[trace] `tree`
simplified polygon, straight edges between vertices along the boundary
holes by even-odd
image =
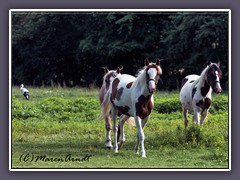
[[[124,68],[124,72],[134,75],[144,64],[143,62],[146,57],[154,60],[161,55],[163,51],[160,47],[161,43],[161,33],[164,29],[164,25],[168,16],[160,13],[153,14],[141,13],[111,13],[93,13],[88,19],[86,23],[88,30],[84,37],[79,44],[78,58],[82,65],[87,67],[90,59],[92,63],[91,68],[95,69],[89,71],[89,76],[91,76],[93,71],[95,72],[99,70],[99,66],[103,66],[110,65],[110,68],[115,68],[121,64]],[[98,81],[102,81],[100,77]]]
[[[134,75],[144,64],[144,59],[148,58],[153,61],[157,58],[163,59],[161,63],[163,70],[162,82],[159,86],[169,89],[176,89],[178,86],[176,82],[180,80],[184,74],[179,75],[179,70],[185,69],[185,74],[195,73],[200,74],[205,65],[209,61],[220,61],[223,72],[223,82],[227,81],[228,73],[228,13],[193,13],[180,12],[176,13],[160,12],[96,12],[80,13],[28,12],[13,12],[12,17],[12,62],[13,84],[30,84],[41,85],[43,81],[45,85],[51,85],[52,83],[70,86],[88,86],[92,84],[101,85],[103,72],[101,66],[107,66],[111,69],[115,69],[121,64],[124,68],[122,72]]]
[[[12,37],[12,48],[13,54],[12,58],[13,66],[13,79],[15,84],[23,83],[32,84],[33,80],[37,84],[41,84],[43,80],[47,85],[54,81],[63,83],[66,80],[66,84],[70,78],[77,77],[77,64],[75,60],[75,56],[77,47],[81,34],[80,28],[75,25],[79,23],[80,27],[83,20],[75,14],[68,15],[64,14],[44,13],[23,13],[19,14],[13,14]]]
[[[168,49],[167,54],[167,58],[169,62],[169,67],[174,67],[178,69],[184,68],[186,70],[186,74],[192,74],[190,73],[200,74],[203,69],[209,61],[216,62],[221,62],[222,72],[228,72],[228,13],[198,13],[196,16],[196,13],[179,13],[169,17],[171,21],[169,28],[165,29],[164,35],[163,42]],[[228,74],[225,73],[223,79],[226,83]]]

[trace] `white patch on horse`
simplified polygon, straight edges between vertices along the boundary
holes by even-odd
[[[150,68],[147,72],[149,77],[148,88],[151,94],[152,93],[156,90],[156,85],[155,78],[157,75],[156,69],[154,68]]]
[[[215,71],[216,77],[216,82],[219,83],[220,82],[219,77],[219,75],[218,71]]]

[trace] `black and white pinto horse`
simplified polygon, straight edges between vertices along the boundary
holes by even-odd
[[[27,101],[28,100],[30,99],[30,97],[28,89],[25,88],[23,84],[21,84],[20,91]]]
[[[156,86],[158,81],[158,76],[162,74],[162,72],[159,59],[156,60],[156,63],[149,63],[148,59],[145,60],[145,66],[139,73],[137,77],[125,74],[118,74],[110,85],[102,104],[102,109],[101,116],[106,117],[111,110],[112,121],[113,119],[114,141],[114,152],[118,153],[117,132],[118,129],[116,124],[116,120],[118,112],[122,113],[126,118],[130,117],[134,117],[136,126],[138,131],[137,142],[135,148],[136,155],[138,152],[138,147],[140,142],[141,149],[141,153],[142,157],[146,157],[146,154],[144,146],[144,140],[145,138],[143,130],[145,125],[149,118],[154,105],[153,96],[154,91],[156,90]],[[121,131],[120,138],[124,137]]]
[[[203,123],[209,111],[212,100],[211,96],[212,94],[212,90],[217,93],[221,93],[222,89],[221,90],[220,80],[222,76],[222,72],[220,68],[220,63],[210,63],[202,72],[200,76],[196,75],[189,75],[185,77],[182,81],[182,83],[180,93],[180,100],[182,105],[183,111],[185,128],[187,128],[188,124],[188,111],[194,111],[193,120],[196,123],[201,124]]]

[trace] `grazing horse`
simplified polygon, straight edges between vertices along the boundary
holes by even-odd
[[[138,152],[139,141],[140,142],[141,148],[141,153],[142,157],[146,157],[144,145],[144,141],[145,137],[144,134],[143,129],[149,118],[154,105],[153,98],[153,94],[156,89],[158,80],[158,76],[162,74],[162,71],[160,65],[160,59],[156,59],[156,63],[149,63],[148,58],[145,61],[145,67],[138,73],[137,77],[125,74],[118,74],[110,85],[109,89],[106,94],[106,95],[102,104],[102,109],[101,116],[104,117],[109,114],[110,110],[112,115],[114,134],[114,152],[118,152],[117,133],[118,129],[116,125],[116,120],[118,112],[125,115],[126,119],[131,116],[134,117],[136,126],[138,131],[137,138],[137,142],[135,148],[136,155]],[[122,132],[121,133],[121,137],[123,137]]]
[[[217,93],[221,93],[220,78],[221,80],[222,72],[220,68],[220,63],[210,63],[202,72],[200,76],[196,75],[189,75],[185,77],[182,81],[182,83],[180,93],[180,100],[182,105],[183,111],[185,128],[187,128],[188,124],[188,111],[194,111],[193,120],[196,123],[201,124],[203,123],[208,113],[212,100],[211,101],[212,90]]]

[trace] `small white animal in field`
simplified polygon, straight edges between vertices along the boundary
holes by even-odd
[[[27,100],[29,100],[30,97],[28,89],[24,88],[24,86],[25,85],[21,84],[20,91],[26,99]]]

